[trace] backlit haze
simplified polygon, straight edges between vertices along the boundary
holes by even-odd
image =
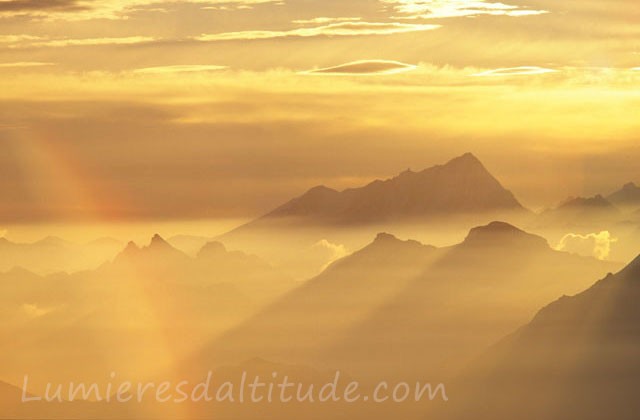
[[[640,6],[633,0],[0,0],[0,418],[192,419],[459,419],[495,420],[563,418],[637,420],[640,382],[640,165]],[[143,403],[112,405],[90,397],[62,404],[22,404],[23,395],[46,396],[49,384],[187,381],[193,392],[209,371],[218,380],[237,381],[242,372],[318,385],[332,381],[335,372],[362,382],[365,393],[381,382],[446,384],[452,402],[415,401],[411,404],[292,404],[228,405]]]

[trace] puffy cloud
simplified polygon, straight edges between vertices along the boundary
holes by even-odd
[[[440,25],[426,24],[412,24],[392,22],[388,23],[356,22],[341,22],[321,26],[278,31],[269,31],[257,30],[221,33],[215,34],[204,34],[195,38],[200,41],[218,41],[241,40],[271,39],[293,37],[344,36],[385,35],[432,30],[440,28]]]
[[[417,66],[394,61],[382,60],[362,60],[331,67],[311,70],[303,73],[304,74],[338,75],[378,75],[395,74],[415,70]]]
[[[322,269],[323,270],[325,269],[334,262],[349,255],[347,248],[341,244],[335,244],[325,239],[322,239],[312,246],[317,249],[325,250],[329,252],[329,259]]]
[[[617,241],[617,239],[612,237],[609,231],[603,231],[599,233],[592,233],[585,235],[570,233],[564,236],[560,241],[556,247],[557,250],[569,252],[585,256],[592,256],[604,261],[610,257],[611,245]]]

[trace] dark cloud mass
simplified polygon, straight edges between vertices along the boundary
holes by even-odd
[[[0,1],[0,12],[23,12],[46,11],[75,11],[88,10],[88,6],[81,5],[77,0],[9,0],[9,1]]]

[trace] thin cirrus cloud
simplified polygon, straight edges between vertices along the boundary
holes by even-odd
[[[536,75],[544,74],[553,73],[557,72],[557,70],[534,66],[522,66],[520,67],[502,68],[490,70],[474,74],[471,76],[478,77],[490,77],[513,76]]]
[[[0,38],[0,43],[7,44],[7,48],[14,49],[28,48],[51,47],[93,46],[124,45],[129,45],[142,44],[157,41],[152,37],[141,36],[123,37],[84,38],[73,38],[51,39],[43,37],[36,37],[17,35],[9,35]]]
[[[8,63],[0,63],[0,68],[18,68],[39,67],[51,66],[55,65],[55,63],[47,62],[10,62]]]
[[[315,17],[317,18],[305,19],[298,19],[293,21],[294,24],[306,25],[307,24],[325,24],[343,22],[347,22],[360,21],[363,19],[359,17]]]
[[[224,70],[229,68],[225,66],[213,65],[171,65],[169,66],[162,66],[142,68],[133,70],[133,73],[147,75],[164,75],[182,73],[207,72]]]
[[[264,31],[258,30],[220,33],[216,34],[204,34],[194,39],[203,41],[256,40],[295,37],[344,36],[385,35],[440,29],[441,25],[428,24],[386,23],[356,22],[341,22],[321,26],[279,31]]]
[[[44,39],[44,38],[37,36],[25,34],[10,34],[6,35],[0,35],[0,44],[14,44],[32,42],[38,41]]]
[[[548,11],[522,8],[518,6],[497,2],[491,2],[479,0],[379,0],[382,2],[390,5],[394,11],[401,14],[401,18],[409,19],[422,18],[426,19],[435,18],[468,17],[483,15],[506,16],[516,17],[521,16],[545,14]]]
[[[385,75],[396,74],[415,70],[417,66],[394,61],[384,60],[360,60],[332,67],[311,70],[301,73],[312,75],[335,75],[339,76],[358,75]]]

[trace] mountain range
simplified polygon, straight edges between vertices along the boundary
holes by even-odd
[[[57,272],[71,272],[96,268],[103,263],[113,258],[122,248],[123,244],[117,240],[109,238],[103,238],[83,244],[69,242],[57,237],[50,236],[32,243],[19,243],[0,237],[0,272],[9,270],[16,267],[22,267],[41,274],[49,274]]]
[[[244,323],[213,341],[183,366],[184,371],[192,372],[254,357],[325,367],[338,367],[357,376],[379,375],[412,377],[424,373],[439,376],[449,374],[481,349],[523,323],[534,314],[536,309],[563,294],[578,292],[618,265],[552,250],[543,238],[529,234],[503,222],[496,222],[471,230],[464,242],[452,247],[438,248],[413,241],[402,241],[389,234],[380,234],[370,245],[334,263],[321,274],[288,293]]]
[[[575,228],[586,228],[595,229],[612,228],[623,219],[623,212],[607,199],[601,195],[597,195],[592,197],[571,197],[561,203],[555,208],[544,211],[538,215],[534,222],[536,226],[572,229]]]
[[[18,268],[0,275],[0,312],[4,318],[0,329],[0,356],[5,362],[0,370],[0,377],[13,383],[21,382],[24,372],[38,372],[32,382],[37,392],[46,380],[56,379],[69,381],[107,379],[105,371],[117,370],[120,374],[143,375],[145,371],[156,369],[191,351],[201,343],[238,323],[298,284],[284,274],[258,258],[240,252],[228,251],[222,244],[213,242],[203,247],[196,257],[190,257],[170,245],[157,234],[147,246],[140,247],[132,242],[111,261],[94,270],[42,276]],[[68,359],[73,355],[73,364]]]

